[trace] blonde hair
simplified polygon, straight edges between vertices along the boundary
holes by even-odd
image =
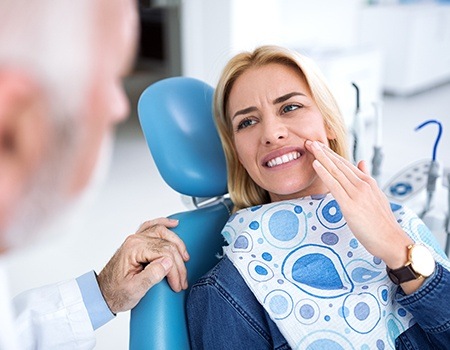
[[[273,63],[285,65],[296,69],[305,79],[309,87],[312,97],[316,103],[323,117],[326,128],[333,131],[335,138],[328,141],[330,148],[338,154],[347,158],[347,137],[344,123],[337,103],[321,73],[316,66],[309,58],[287,49],[275,46],[262,46],[251,52],[242,52],[233,57],[224,68],[215,91],[214,100],[214,117],[226,156],[228,176],[228,188],[230,196],[235,206],[235,210],[270,202],[269,193],[254,182],[240,162],[234,144],[233,129],[231,123],[231,119],[228,113],[228,102],[230,93],[235,81],[246,71],[251,68],[264,66]]]

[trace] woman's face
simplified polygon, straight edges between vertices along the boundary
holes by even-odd
[[[312,97],[308,86],[302,75],[294,68],[279,64],[273,63],[261,67],[251,68],[242,74],[235,82],[231,90],[228,102],[228,116],[231,120],[233,129],[234,141],[239,160],[250,176],[259,186],[268,191],[272,202],[328,192],[326,187],[314,171],[312,165],[314,158],[306,149],[304,144],[306,140],[318,140],[328,145],[328,139],[335,138],[325,127],[323,118],[315,102]]]

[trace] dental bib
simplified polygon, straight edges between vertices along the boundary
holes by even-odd
[[[267,204],[241,210],[231,216],[222,233],[229,245],[224,248],[224,253],[228,256],[258,300],[263,306],[293,349],[395,349],[395,338],[415,323],[411,314],[394,301],[397,288],[388,278],[384,262],[370,254],[358,241],[350,230],[335,199],[329,194]],[[418,217],[408,209],[392,203],[391,208],[403,229],[417,242],[422,242],[430,248],[436,260],[448,268],[444,253],[430,232]]]

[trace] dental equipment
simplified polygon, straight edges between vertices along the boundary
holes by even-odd
[[[372,169],[371,174],[379,183],[379,177],[381,173],[381,165],[384,157],[381,146],[382,142],[382,102],[374,102],[373,105],[375,113],[375,141],[373,150],[372,165]]]
[[[353,160],[356,165],[360,160],[364,159],[364,152],[362,140],[364,139],[363,135],[364,131],[364,122],[360,114],[360,91],[358,86],[354,82],[352,84],[356,90],[356,106],[352,129],[353,143]]]
[[[447,203],[448,207],[447,208],[446,227],[445,232],[446,230],[446,240],[445,249],[445,253],[449,258],[450,250],[450,169],[447,175],[447,182],[448,194]]]
[[[415,132],[421,129],[425,126],[429,124],[438,124],[438,134],[435,141],[433,148],[432,158],[429,169],[428,173],[426,189],[427,193],[426,203],[423,211],[419,216],[422,218],[428,213],[431,207],[432,200],[436,189],[436,182],[439,176],[439,164],[436,159],[437,148],[442,134],[442,125],[439,121],[435,120],[428,120],[416,127]]]

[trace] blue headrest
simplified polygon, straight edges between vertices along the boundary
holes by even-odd
[[[212,112],[213,88],[205,83],[196,79],[185,77],[175,77],[159,81],[149,86],[142,94],[138,103],[138,115],[144,135],[159,172],[167,184],[177,192],[193,197],[213,197],[227,194],[226,163],[222,147],[213,119]]]

